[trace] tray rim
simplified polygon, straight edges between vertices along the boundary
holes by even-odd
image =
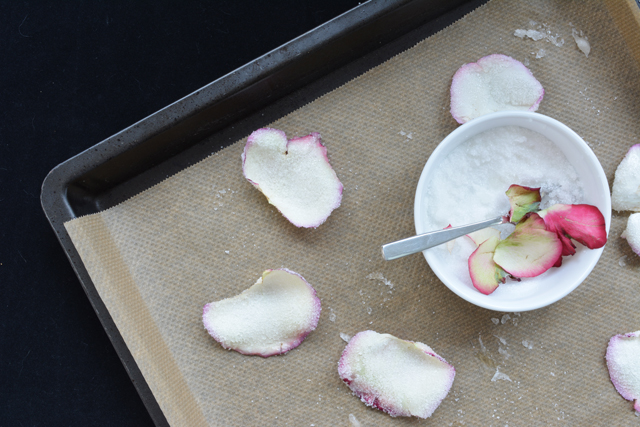
[[[126,152],[159,133],[171,128],[175,123],[188,118],[218,101],[241,91],[271,74],[288,61],[297,61],[300,57],[312,55],[329,42],[333,42],[353,31],[410,4],[433,3],[439,0],[386,0],[381,2],[367,1],[257,58],[168,105],[81,152],[54,167],[43,180],[40,199],[42,208],[78,279],[123,365],[156,426],[170,426],[167,419],[99,294],[63,224],[82,215],[76,215],[67,197],[68,186],[85,173]],[[488,0],[461,0],[439,14],[443,15],[466,4],[473,4],[470,11]],[[396,35],[394,39],[406,34],[427,20]],[[336,69],[346,65],[341,63]],[[353,57],[358,58],[361,52]]]

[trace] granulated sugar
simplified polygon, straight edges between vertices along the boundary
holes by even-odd
[[[472,137],[454,149],[435,169],[423,200],[426,216],[427,230],[439,230],[450,224],[455,227],[507,214],[511,208],[505,192],[511,184],[516,184],[531,187],[541,187],[542,201],[540,205],[542,209],[557,203],[574,204],[583,203],[583,188],[576,171],[556,145],[539,133],[521,127],[510,126],[493,129]],[[466,237],[458,238],[451,254],[443,244],[430,250],[442,264],[452,269],[462,281],[472,286],[468,270],[468,259],[476,246]],[[519,283],[507,281],[510,286],[501,285],[496,292],[509,292],[508,287],[520,286],[527,281],[536,281],[536,277]],[[497,226],[504,238],[513,231],[514,226],[508,224]]]

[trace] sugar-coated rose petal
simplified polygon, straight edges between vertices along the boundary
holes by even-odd
[[[343,352],[338,365],[339,376],[365,404],[381,410],[393,416],[412,416],[427,418],[432,414],[449,392],[455,376],[455,369],[429,347],[422,343],[402,340],[388,334],[382,334],[372,331],[365,331],[357,334],[351,339]]]
[[[636,213],[629,216],[627,226],[621,237],[625,238],[634,252],[640,256],[640,213]]]
[[[640,212],[640,144],[636,144],[631,147],[616,170],[612,191],[612,208],[619,211],[627,210]]]
[[[607,240],[607,235],[604,217],[597,207],[585,204],[575,205],[556,204],[538,213],[543,219],[547,229],[558,234],[558,236],[567,236],[576,240],[590,249],[594,249],[603,247]],[[565,240],[563,240],[563,256],[566,250],[570,250]]]
[[[341,205],[343,186],[329,162],[326,148],[322,145],[319,133],[313,133],[307,136],[288,140],[284,132],[275,129],[265,128],[253,132],[248,139],[242,155],[243,169],[244,176],[267,197],[268,201],[276,207],[290,222],[299,227],[316,228],[326,220],[333,210]]]
[[[300,275],[287,269],[265,270],[255,284],[237,296],[204,305],[203,322],[208,333],[225,348],[234,350],[246,355],[258,355],[265,357],[284,353],[298,346],[317,325],[321,310],[321,303],[312,286]]]
[[[488,239],[492,237],[500,237],[500,231],[494,228],[491,227],[483,229],[470,233],[466,235],[469,238],[478,246]]]
[[[500,284],[505,282],[507,274],[504,270],[493,261],[494,251],[499,242],[499,231],[497,236],[493,236],[481,243],[477,249],[471,255],[468,261],[469,271],[473,286],[485,295],[491,294]]]
[[[507,272],[516,277],[534,277],[543,273],[556,264],[562,253],[562,243],[554,232],[547,231],[544,222],[537,213],[530,213],[525,219],[517,224],[513,233],[498,243],[493,258],[495,262]]]
[[[499,54],[494,54],[482,58],[475,63],[469,63],[462,66],[454,75],[451,86],[451,114],[457,122],[463,124],[474,118],[493,112],[509,110],[536,111],[544,95],[544,89],[540,83],[522,63],[508,56]]]
[[[537,212],[541,201],[540,188],[533,188],[516,185],[515,184],[510,186],[506,193],[509,199],[511,207],[509,218],[510,222],[517,223],[529,212]]]
[[[627,400],[635,401],[634,406],[635,411],[640,412],[640,330],[636,332],[613,336],[610,340],[606,352],[606,359],[611,381],[621,396]]]

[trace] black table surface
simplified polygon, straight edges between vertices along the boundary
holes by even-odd
[[[355,0],[319,0],[263,2],[257,0],[163,1],[20,1],[0,0],[0,213],[0,426],[149,426],[153,424],[46,219],[40,204],[40,187],[51,168],[139,120],[267,52],[360,4]]]

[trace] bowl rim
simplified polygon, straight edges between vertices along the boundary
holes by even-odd
[[[603,215],[605,219],[606,231],[608,236],[611,222],[611,201],[609,185],[602,166],[592,150],[580,136],[570,128],[558,120],[539,113],[520,111],[504,111],[487,114],[472,120],[458,127],[443,139],[430,155],[421,173],[416,189],[414,201],[414,221],[417,234],[421,234],[432,230],[424,229],[421,221],[424,190],[427,184],[427,178],[435,167],[438,160],[448,148],[451,143],[458,141],[456,147],[470,137],[494,128],[513,125],[501,123],[506,119],[514,119],[529,122],[536,121],[556,130],[571,140],[591,164],[591,168],[596,170],[596,180],[600,186],[596,191],[605,195]],[[461,298],[477,306],[495,311],[510,312],[522,312],[542,308],[552,304],[563,298],[578,287],[588,276],[597,264],[605,247],[589,251],[594,254],[588,265],[581,269],[581,273],[571,285],[547,299],[534,299],[530,302],[513,302],[501,300],[491,301],[490,297],[478,292],[477,298],[449,283],[444,271],[434,262],[435,256],[424,250],[423,255],[432,270],[444,285]],[[480,127],[484,129],[475,133],[469,133],[471,129]],[[487,127],[487,123],[495,122],[495,125]]]

